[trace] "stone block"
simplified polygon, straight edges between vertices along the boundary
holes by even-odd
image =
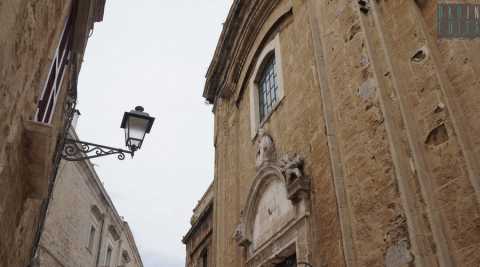
[[[52,126],[45,124],[32,121],[24,121],[24,147],[25,165],[23,169],[23,176],[24,178],[30,186],[31,190],[31,197],[42,199],[47,197],[50,178],[51,167],[53,162],[53,156],[52,158],[55,143],[54,132]]]

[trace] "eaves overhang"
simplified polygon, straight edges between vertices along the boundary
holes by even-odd
[[[209,103],[214,104],[217,97],[228,97],[233,94],[238,83],[249,53],[255,41],[265,22],[272,13],[281,0],[258,0],[254,1],[248,0],[235,0],[230,10],[226,20],[221,34],[212,60],[207,72],[203,96]]]
[[[76,6],[74,7],[76,10],[76,14],[74,30],[73,43],[72,49],[75,54],[80,55],[80,58],[83,57],[86,47],[88,39],[90,36],[96,22],[100,22],[103,21],[106,0],[80,0],[76,2]]]
[[[238,30],[234,26],[236,21],[240,21],[240,12],[241,4],[242,0],[235,0],[232,5],[226,20],[223,24],[223,28],[216,47],[213,58],[207,71],[206,78],[206,82],[204,87],[203,96],[209,103],[213,103],[217,90],[218,86],[220,82],[215,76],[219,77],[219,70],[223,69],[225,71],[226,60],[233,44],[232,43],[234,40]]]

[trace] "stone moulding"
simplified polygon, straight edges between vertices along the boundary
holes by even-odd
[[[92,205],[91,208],[91,212],[94,216],[97,221],[101,221],[102,220],[104,216],[103,214],[97,205]]]
[[[288,198],[296,207],[300,202],[309,200],[310,184],[309,178],[304,176],[296,177],[288,182],[287,178],[282,170],[282,161],[276,161],[274,162],[270,162],[257,171],[257,175],[248,195],[247,202],[242,212],[241,218],[241,222],[237,227],[234,234],[234,238],[240,246],[247,247],[251,244],[252,226],[258,202],[262,195],[263,190],[272,179],[280,179],[285,186],[287,191]]]
[[[120,235],[119,233],[115,227],[116,226],[110,225],[109,225],[108,229],[110,233],[114,240],[114,241],[118,241],[120,239]]]
[[[300,236],[287,237],[294,243],[308,244],[306,232],[308,231],[308,225],[310,186],[310,178],[303,174],[304,159],[299,154],[286,154],[276,160],[276,155],[275,146],[272,138],[261,129],[257,144],[256,164],[257,168],[256,176],[250,188],[245,205],[241,213],[240,221],[233,235],[238,245],[245,248],[247,252],[247,259],[256,258],[258,254],[262,257],[273,257],[267,248],[273,246],[280,242],[285,242],[285,234],[290,232],[294,227],[296,232],[301,233]],[[273,235],[265,240],[261,239],[258,244],[254,236],[255,226],[255,221],[259,208],[260,201],[271,184],[279,182],[283,186],[286,192],[285,201],[289,201],[292,205],[287,205],[287,211],[291,208],[293,212],[284,214],[273,218],[273,224],[278,225],[278,230],[275,227]],[[309,254],[304,250],[309,246],[301,246],[305,248],[296,252],[301,258]],[[255,260],[247,266],[256,266]],[[277,200],[283,203],[283,200]]]
[[[264,23],[268,18],[274,8],[279,4],[280,0],[269,0],[251,1],[235,0],[224,25],[224,30],[221,35],[212,61],[206,75],[207,81],[204,89],[203,96],[212,104],[217,94],[221,94],[227,96],[233,92],[236,83],[232,81],[238,81],[245,63],[246,52],[250,50],[255,40],[250,37],[256,37]],[[239,21],[243,23],[235,23]]]

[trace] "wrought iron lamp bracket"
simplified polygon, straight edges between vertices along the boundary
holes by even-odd
[[[119,160],[125,160],[125,154],[129,154],[133,157],[135,151],[130,151],[97,144],[66,138],[65,141],[62,152],[62,159],[69,161],[78,161],[111,155],[116,155]]]

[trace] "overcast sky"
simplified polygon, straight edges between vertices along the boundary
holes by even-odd
[[[147,136],[144,144],[133,160],[118,161],[113,157],[94,160],[96,169],[119,212],[130,224],[143,260],[146,267],[184,267],[185,251],[181,239],[188,229],[192,210],[212,180],[214,156],[213,141],[213,117],[211,106],[204,104],[202,94],[206,73],[232,0],[107,0],[104,21],[96,24],[93,35],[90,39],[79,80],[79,109],[82,114],[77,127],[80,138],[87,141],[123,148],[124,134],[119,127],[124,112],[142,104],[146,111],[156,118],[151,134]]]

